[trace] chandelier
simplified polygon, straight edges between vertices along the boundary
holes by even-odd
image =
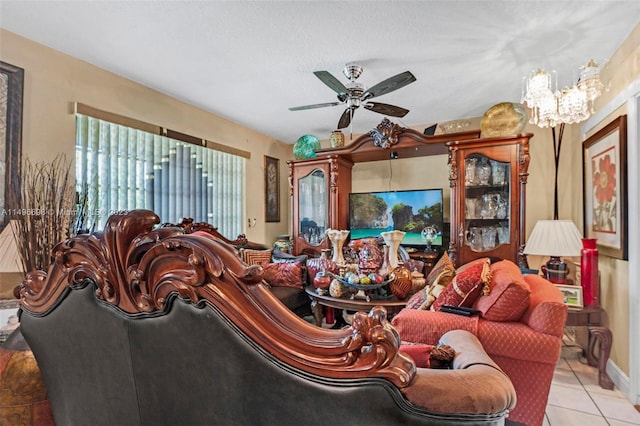
[[[558,174],[560,155],[564,130],[566,124],[578,123],[587,119],[594,111],[594,100],[602,94],[603,85],[600,79],[601,66],[592,59],[580,68],[577,83],[561,91],[557,90],[557,76],[554,70],[551,74],[541,69],[532,72],[523,80],[522,95],[522,103],[527,105],[532,111],[529,122],[541,128],[551,128],[553,142],[555,170],[554,183],[554,209],[553,218],[558,220]],[[556,135],[556,126],[558,126],[558,135]]]
[[[524,78],[522,101],[533,111],[529,122],[540,127],[555,127],[560,124],[569,124],[578,123],[585,120],[594,112],[594,101],[602,93],[603,85],[600,79],[601,66],[592,59],[580,68],[578,81],[572,86],[559,91],[557,87],[557,75],[554,70],[551,74],[541,69],[532,72]]]

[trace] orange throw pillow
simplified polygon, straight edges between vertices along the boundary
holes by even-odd
[[[474,304],[474,308],[480,311],[482,317],[488,320],[501,322],[508,321],[518,321],[529,305],[531,291],[518,266],[510,260],[502,260],[491,265],[490,295],[481,295]]]

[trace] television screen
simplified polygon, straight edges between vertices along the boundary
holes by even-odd
[[[357,193],[351,193],[349,197],[349,222],[351,239],[380,236],[380,232],[395,230],[407,232],[401,244],[409,246],[423,245],[443,246],[442,233],[444,225],[443,216],[443,189],[424,189],[416,190]]]

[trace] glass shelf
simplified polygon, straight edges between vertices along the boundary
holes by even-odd
[[[464,176],[464,204],[465,243],[473,252],[487,252],[493,250],[500,245],[510,243],[510,186],[508,180],[510,173],[510,164],[494,160],[486,156],[478,154],[472,154],[465,159]]]

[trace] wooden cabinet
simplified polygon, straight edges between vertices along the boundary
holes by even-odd
[[[321,250],[331,247],[325,232],[329,228],[338,229],[348,229],[348,216],[349,194],[351,190],[351,172],[353,164],[350,160],[334,155],[330,155],[312,159],[293,161],[289,161],[289,180],[292,199],[292,221],[293,251],[294,255],[307,254],[319,256]]]
[[[293,251],[296,255],[304,253],[319,255],[321,249],[331,247],[325,235],[326,228],[348,229],[349,197],[351,190],[351,174],[354,163],[418,157],[448,153],[450,166],[451,203],[450,254],[459,265],[479,257],[492,256],[518,261],[524,244],[525,187],[528,174],[530,134],[510,137],[481,138],[478,130],[449,134],[425,135],[415,130],[401,127],[385,118],[377,127],[343,148],[318,150],[314,159],[289,161],[289,181],[292,198],[292,219]],[[497,171],[490,170],[488,179],[474,181],[476,171],[486,164]],[[485,228],[487,239],[495,231],[495,245],[478,246]],[[428,187],[429,171],[424,173],[425,187]],[[466,172],[467,163],[473,179]],[[469,185],[465,185],[465,179],[469,180]],[[472,209],[471,215],[465,209]],[[474,238],[474,246],[469,245]]]
[[[531,134],[514,137],[484,139],[448,142],[450,171],[451,203],[451,235],[449,253],[456,265],[460,265],[481,257],[496,257],[511,260],[524,266],[523,254],[525,229],[525,189],[528,175],[529,155],[529,141]]]

